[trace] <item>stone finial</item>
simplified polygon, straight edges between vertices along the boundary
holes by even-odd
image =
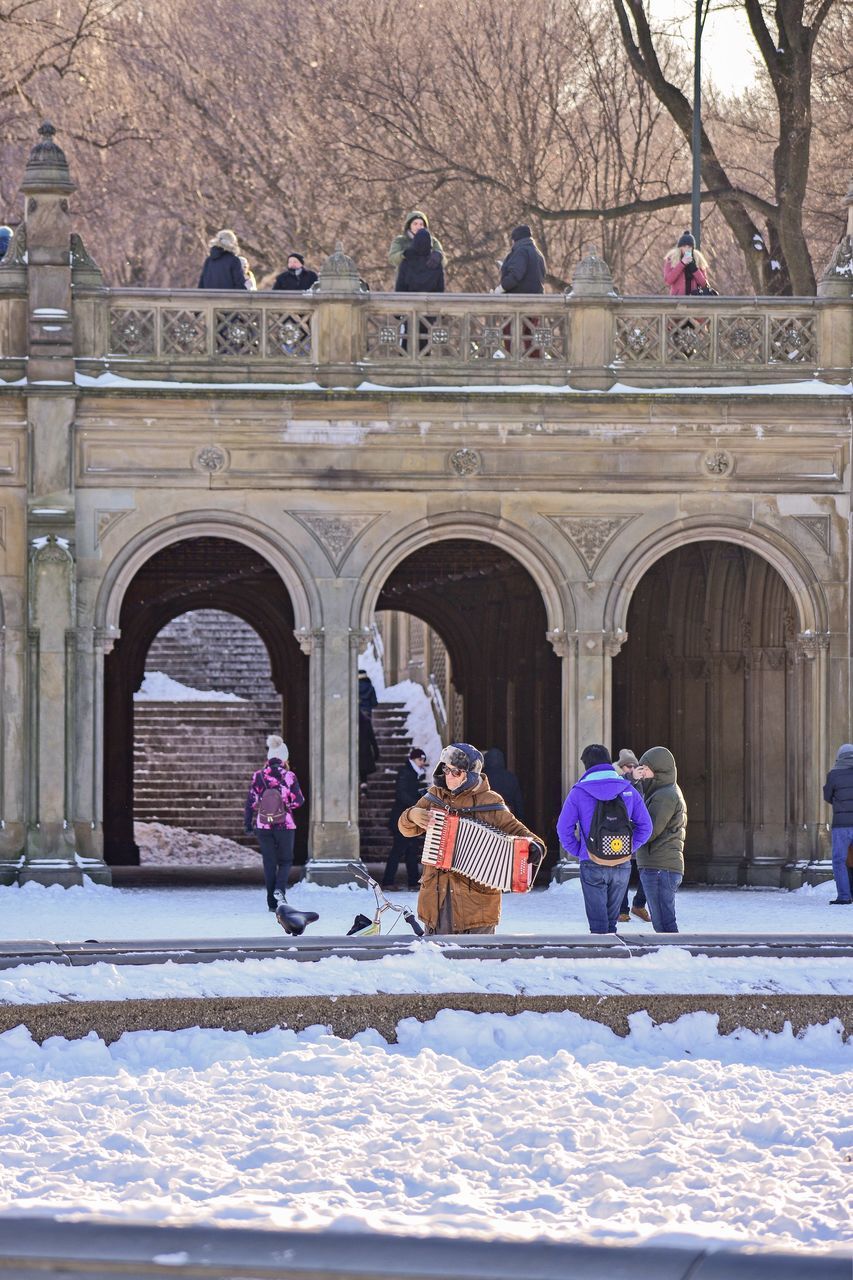
[[[817,291],[819,297],[849,297],[853,291],[853,178],[848,187],[844,203],[847,209],[847,231],[836,247],[818,284]]]
[[[45,122],[39,129],[41,140],[32,148],[26,168],[21,190],[26,194],[40,192],[72,193],[76,189],[76,184],[71,179],[67,160],[63,151],[54,140],[56,130],[52,124]]]
[[[323,293],[327,292],[356,294],[362,291],[361,278],[355,262],[343,252],[343,245],[339,242],[334,253],[328,257],[320,269],[317,290]]]
[[[582,297],[602,297],[616,295],[612,274],[608,265],[597,253],[596,248],[590,248],[587,254],[577,266],[573,275],[572,282],[571,296]]]

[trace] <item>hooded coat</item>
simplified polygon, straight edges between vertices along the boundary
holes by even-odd
[[[523,798],[517,776],[507,768],[504,752],[497,748],[489,748],[484,755],[484,770],[494,791],[498,793],[516,817],[522,821],[524,814]]]
[[[823,790],[824,800],[832,806],[833,813],[831,827],[853,827],[853,744],[844,744],[838,751],[834,766],[827,775]]]
[[[451,894],[454,932],[463,933],[475,928],[494,927],[500,922],[502,892],[482,885],[457,872],[439,869],[431,865],[424,865],[417,907],[418,914],[427,927],[434,930],[438,924],[440,911],[446,897]],[[408,816],[412,808],[432,810],[427,796],[434,795],[441,803],[461,812],[483,805],[500,805],[498,809],[472,815],[510,835],[525,836],[545,847],[545,842],[514,817],[497,793],[491,790],[488,778],[481,773],[475,782],[453,792],[435,783],[419,801],[401,814],[398,823],[399,831],[406,837],[422,836],[423,830],[411,822]]]
[[[398,268],[403,260],[405,251],[411,245],[413,238],[408,234],[411,223],[414,219],[419,218],[423,220],[425,228],[429,230],[429,224],[426,216],[421,210],[412,210],[407,214],[402,233],[395,237],[390,246],[388,257],[392,266]],[[431,249],[445,257],[441,243],[436,237],[431,235]]]
[[[646,846],[637,854],[637,867],[684,873],[684,849],[687,821],[687,805],[677,782],[677,769],[673,755],[667,748],[658,746],[649,749],[641,756],[640,763],[648,766],[655,773],[652,779],[643,782],[643,797],[653,824],[651,836]]]
[[[610,764],[601,763],[593,766],[584,773],[571,789],[565,801],[557,823],[557,829],[562,847],[582,862],[589,859],[587,841],[598,800],[614,800],[618,795],[623,799],[629,819],[633,825],[632,844],[634,853],[647,842],[652,831],[652,821],[643,799],[637,789]]]
[[[445,291],[443,260],[441,253],[433,249],[431,236],[427,228],[422,228],[409,241],[403,252],[403,257],[398,269],[395,288],[397,292],[415,292],[436,293]]]
[[[510,252],[504,260],[501,267],[500,284],[505,293],[534,294],[544,294],[544,283],[546,268],[544,257],[531,237],[522,237],[514,242]]]
[[[246,277],[237,255],[215,244],[204,263],[198,287],[202,289],[247,289]]]

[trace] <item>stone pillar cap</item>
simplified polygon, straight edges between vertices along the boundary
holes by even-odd
[[[318,292],[357,293],[361,292],[361,279],[356,263],[344,253],[343,245],[339,242],[334,253],[327,258],[319,271]]]
[[[52,124],[45,121],[38,130],[42,140],[33,147],[26,168],[21,190],[25,194],[40,192],[70,193],[76,190],[76,185],[71,179],[67,160],[63,150],[53,141],[56,131]]]
[[[612,274],[608,264],[598,254],[595,248],[591,248],[575,269],[572,279],[571,296],[607,296],[616,295]]]

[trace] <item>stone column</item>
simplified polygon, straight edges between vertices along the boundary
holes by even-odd
[[[358,654],[371,637],[348,627],[323,627],[310,632],[295,632],[302,650],[310,655],[310,724],[312,795],[312,818],[305,878],[312,883],[335,885],[353,880],[347,864],[361,859],[358,821],[358,704],[356,671]]]
[[[621,630],[614,632],[599,629],[573,632],[548,631],[548,638],[555,652],[562,660],[562,722],[564,727],[563,780],[564,797],[581,772],[580,752],[591,743],[609,744],[612,730],[612,661],[627,639],[627,633]],[[554,871],[554,879],[559,883],[578,875],[578,865],[573,857],[560,861]]]
[[[316,293],[318,303],[312,323],[312,360],[317,378],[330,386],[356,386],[362,377],[356,363],[362,359],[361,309],[357,300],[365,296],[356,263],[345,254],[341,244],[321,267]]]
[[[607,263],[592,249],[576,268],[572,280],[572,288],[567,298],[570,304],[570,384],[578,389],[607,390],[617,381],[613,369],[613,302],[617,297],[611,272]]]
[[[2,715],[0,719],[0,885],[16,884],[22,859],[21,854],[25,839],[25,772],[23,756],[25,713],[23,693],[25,686],[26,631],[17,617],[13,626],[8,614],[0,629],[0,690],[3,698]],[[7,611],[13,601],[10,594],[4,597]]]
[[[827,381],[845,385],[850,381],[853,364],[853,180],[850,181],[845,200],[847,215],[846,233],[839,242],[817,286],[819,302],[817,310],[819,372],[821,378]]]

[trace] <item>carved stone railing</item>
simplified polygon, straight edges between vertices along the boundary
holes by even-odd
[[[642,387],[737,385],[806,381],[817,375],[837,384],[850,381],[853,301],[827,298],[664,298],[546,294],[542,296],[373,294],[322,290],[310,294],[111,289],[85,286],[73,289],[74,348],[77,372],[97,376],[106,372],[136,381],[293,384],[315,382],[330,387],[371,383],[390,386],[544,385],[605,390],[617,382]],[[24,299],[0,288],[0,377],[21,376],[26,349]]]

